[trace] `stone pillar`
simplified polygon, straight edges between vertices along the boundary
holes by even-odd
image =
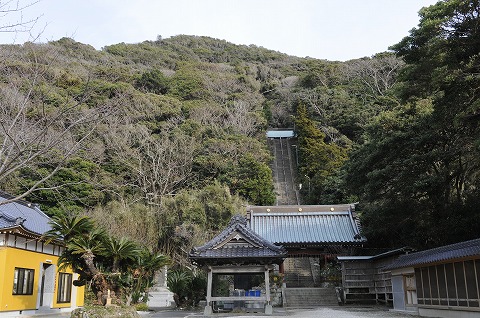
[[[273,314],[273,309],[271,303],[270,289],[269,274],[269,268],[266,264],[265,269],[265,283],[266,297],[265,314],[269,315]]]
[[[209,266],[208,265],[207,272],[208,272],[207,279],[207,286],[206,305],[204,311],[204,315],[211,315],[213,312],[213,305],[211,300],[212,294],[212,289],[213,277],[212,268]]]

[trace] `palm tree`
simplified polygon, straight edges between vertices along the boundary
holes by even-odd
[[[167,285],[169,290],[174,293],[174,300],[178,308],[185,302],[187,293],[188,293],[188,288],[191,282],[192,278],[191,273],[184,270],[176,270],[168,273],[167,280]]]
[[[58,241],[63,241],[65,245],[65,250],[59,258],[59,267],[63,268],[67,266],[71,267],[76,273],[80,274],[79,280],[74,282],[78,286],[90,282],[99,303],[102,303],[102,298],[110,289],[118,295],[122,295],[128,289],[139,295],[143,294],[149,287],[156,270],[168,263],[168,258],[160,254],[153,254],[146,250],[141,250],[137,243],[125,237],[118,239],[108,236],[104,230],[96,226],[90,218],[83,216],[71,216],[61,215],[53,218],[51,224],[52,228],[44,236],[45,242]]]
[[[95,228],[87,234],[74,237],[67,243],[65,255],[70,255],[70,258],[63,257],[59,260],[63,262],[62,265],[68,264],[77,269],[84,275],[84,279],[92,282],[92,288],[97,297],[98,303],[102,304],[102,295],[106,294],[108,290],[113,288],[107,281],[104,273],[101,272],[96,265],[95,258],[103,254],[105,249],[105,241],[108,239],[106,233],[103,229]]]
[[[163,254],[152,253],[147,249],[143,248],[140,252],[137,258],[137,261],[133,269],[133,273],[134,283],[132,290],[132,294],[136,294],[139,298],[142,293],[144,293],[144,301],[148,300],[148,291],[153,281],[156,272],[166,265],[170,264],[170,260],[168,256],[162,255]]]
[[[62,240],[67,242],[73,238],[79,236],[84,235],[88,233],[93,230],[95,226],[91,219],[85,216],[77,216],[59,215],[52,217],[50,224],[52,228],[43,235],[43,236],[47,243],[51,242],[53,240]]]
[[[100,271],[98,269],[95,265],[94,260],[97,255],[102,255],[105,249],[104,242],[108,239],[106,234],[103,229],[95,228],[87,234],[79,236],[73,238],[67,243],[66,248],[70,251],[72,255],[77,255],[84,263],[84,270],[93,277],[93,276],[98,275]]]
[[[53,241],[59,241],[63,242],[66,248],[60,256],[58,261],[59,269],[67,267],[71,267],[74,272],[80,275],[79,280],[73,282],[78,286],[83,285],[93,277],[94,273],[99,273],[93,262],[95,254],[98,250],[98,247],[89,246],[98,239],[100,234],[95,229],[95,225],[91,219],[85,216],[56,215],[50,220],[51,229],[44,234],[43,238],[47,244]],[[83,253],[79,252],[83,250]]]
[[[126,261],[134,261],[139,255],[140,251],[137,244],[133,241],[125,237],[118,239],[112,237],[108,237],[106,241],[104,247],[103,255],[107,257],[111,257],[113,259],[112,270],[113,273],[119,273],[120,269],[120,263],[125,260]]]

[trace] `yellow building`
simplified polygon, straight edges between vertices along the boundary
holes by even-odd
[[[83,306],[84,300],[84,287],[75,287],[72,282],[79,276],[68,269],[59,270],[57,264],[58,259],[64,249],[60,241],[47,244],[40,240],[41,235],[50,229],[50,218],[41,211],[37,205],[22,201],[3,204],[10,196],[0,192],[0,317],[4,316],[27,315],[38,313],[70,311],[79,306]]]

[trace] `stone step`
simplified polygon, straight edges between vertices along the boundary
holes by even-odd
[[[335,290],[334,288],[287,288],[284,290],[285,300],[285,306],[291,308],[319,307],[320,306],[337,306],[338,302]]]
[[[300,276],[292,274],[293,275],[286,275],[284,279],[285,285],[286,283],[287,288],[294,287],[314,287],[314,284],[313,277],[309,276]]]

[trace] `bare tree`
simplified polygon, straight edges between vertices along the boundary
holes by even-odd
[[[384,96],[388,89],[392,87],[395,84],[398,71],[405,63],[399,58],[392,54],[387,53],[383,54],[380,54],[371,58],[366,58],[350,61],[345,63],[345,67],[343,69],[345,75],[351,79],[359,79],[371,96]]]
[[[255,111],[255,107],[246,101],[240,100],[236,100],[231,107],[226,106],[225,110],[227,114],[224,125],[229,128],[236,133],[241,134],[247,136],[254,136],[258,132],[260,128],[266,122],[263,122],[261,117]]]
[[[106,142],[114,153],[114,159],[121,163],[123,167],[134,172],[135,179],[131,180],[129,185],[140,190],[147,201],[153,203],[167,195],[171,195],[187,183],[192,175],[192,170],[194,155],[197,148],[195,141],[192,137],[176,132],[172,129],[167,129],[159,135],[152,134],[146,127],[139,124],[122,124],[112,121],[106,138]]]
[[[19,0],[8,0],[6,1],[0,1],[0,33],[28,33],[32,40],[38,36],[32,36],[32,31],[35,26],[38,22],[41,16],[36,16],[32,18],[25,17],[25,10],[31,7],[40,2],[40,0],[36,1],[32,1],[26,2]]]
[[[0,202],[0,205],[21,199],[33,192],[42,189],[46,182],[62,168],[69,158],[81,149],[102,119],[110,113],[108,105],[97,107],[85,107],[84,101],[88,97],[90,84],[86,83],[83,92],[77,96],[65,96],[60,104],[54,105],[45,102],[39,91],[48,76],[49,64],[45,64],[50,60],[43,55],[39,63],[35,45],[31,45],[28,52],[12,54],[12,48],[6,46],[0,47],[0,56],[3,63],[0,64],[0,76],[4,79],[0,84],[0,186],[16,184],[18,193],[14,198]],[[35,183],[18,185],[19,180],[18,175],[25,170],[35,174]],[[50,62],[55,59],[55,50],[48,54],[52,56]],[[52,185],[49,189],[58,187],[63,185]]]

